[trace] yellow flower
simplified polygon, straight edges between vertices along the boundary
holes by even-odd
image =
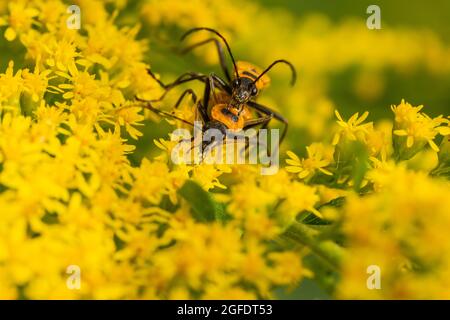
[[[108,69],[114,67],[119,69],[126,68],[136,62],[141,61],[147,48],[145,40],[134,40],[141,26],[137,25],[131,28],[127,27],[120,29],[110,21],[101,21],[96,19],[95,23],[91,25],[87,25],[86,28],[88,35],[87,41],[84,48],[83,53],[87,60],[102,65]],[[134,79],[129,80],[134,81]]]
[[[70,81],[71,84],[66,83],[58,85],[59,89],[71,90],[63,94],[63,98],[77,100],[82,99],[87,97],[91,97],[95,98],[99,100],[110,98],[110,89],[102,83],[95,79],[95,75],[90,74],[87,70],[80,72],[77,67],[75,63],[70,63],[68,67],[69,73],[65,73],[61,71],[56,71],[56,74]]]
[[[25,32],[31,29],[32,25],[36,22],[34,18],[40,13],[25,1],[15,1],[8,4],[9,14],[7,23],[8,27],[4,34],[5,38],[9,41],[15,40],[18,34]]]
[[[62,124],[67,124],[67,120],[68,116],[63,109],[56,106],[48,106],[43,99],[40,104],[36,109],[34,113],[38,122],[34,134],[37,135],[36,140],[40,141],[54,138],[55,132],[63,134],[67,134],[69,132],[63,128],[62,129]]]
[[[319,217],[322,217],[321,213],[314,207],[320,199],[316,192],[316,188],[305,184],[300,182],[294,181],[289,186],[287,189],[287,193],[280,210],[288,221],[292,221],[301,211],[306,210],[310,211]]]
[[[287,172],[298,173],[298,178],[303,179],[313,175],[318,170],[323,173],[327,175],[333,175],[330,171],[326,170],[325,167],[329,166],[333,160],[333,156],[334,148],[331,146],[326,146],[320,143],[314,143],[306,147],[308,157],[300,159],[298,156],[291,151],[287,151],[287,153],[290,158],[285,161],[291,166],[287,166],[286,168]]]
[[[238,218],[243,218],[250,215],[254,212],[258,214],[264,214],[269,206],[273,204],[276,199],[271,193],[270,190],[266,190],[259,187],[256,181],[251,180],[245,181],[245,180],[233,187],[231,191],[231,201],[229,205],[230,210],[231,214],[232,214]]]
[[[434,141],[434,139],[440,132],[444,133],[448,130],[447,127],[440,126],[448,121],[441,116],[432,119],[425,114],[420,112],[423,106],[414,107],[410,104],[402,100],[398,106],[392,106],[391,108],[395,115],[395,123],[393,131],[394,136],[394,144],[399,155],[406,159],[410,158],[416,153],[427,143],[428,143],[433,150],[437,152],[440,150]]]
[[[41,57],[47,66],[55,70],[66,72],[70,66],[80,57],[75,40],[70,37],[57,38],[50,34],[45,34],[34,37],[30,35],[30,39],[23,40],[26,46],[36,48],[34,47],[42,48],[43,52],[35,51],[31,58]],[[44,41],[44,46],[40,45]],[[29,53],[34,51],[29,50]]]
[[[33,101],[37,102],[42,99],[46,91],[49,91],[55,93],[59,93],[58,88],[53,86],[49,86],[48,82],[56,76],[49,77],[52,71],[50,70],[45,70],[40,72],[38,63],[37,62],[33,73],[30,73],[28,69],[25,69],[22,73],[24,89],[30,94]],[[52,90],[48,90],[49,87]]]
[[[39,12],[38,18],[40,22],[42,22],[50,31],[54,31],[59,28],[66,29],[67,13],[67,6],[57,0],[47,0],[43,1],[36,1],[36,7]]]
[[[362,198],[354,195],[348,198],[344,211],[346,218],[343,229],[349,240],[349,251],[343,263],[343,279],[339,286],[339,298],[363,298],[404,299],[423,298],[421,299],[448,298],[446,291],[447,281],[441,281],[447,277],[450,260],[450,249],[447,229],[450,222],[448,214],[449,199],[447,194],[450,190],[447,182],[432,179],[422,172],[416,173],[390,163],[376,169],[377,173],[372,175],[372,179],[383,186],[373,193]],[[366,269],[373,264],[381,269],[382,281],[382,290],[367,290],[366,282],[368,275]]]
[[[392,152],[392,138],[391,140],[392,124],[389,122],[381,122],[377,127],[372,129],[368,130],[366,137],[366,144],[368,148],[370,155],[374,157],[380,157],[384,162],[387,158],[388,154]]]
[[[142,111],[142,107],[135,107],[133,108],[120,108],[117,112],[118,121],[119,125],[124,126],[130,137],[136,140],[143,134],[133,126],[140,126],[144,125],[141,123],[144,119],[144,115],[138,113]]]
[[[223,166],[208,164],[199,164],[194,167],[192,171],[192,179],[199,183],[205,190],[209,190],[215,187],[221,188],[222,189],[226,189],[226,186],[221,183],[218,178],[224,173],[229,173],[232,169],[225,165]]]
[[[7,69],[5,73],[0,75],[0,107],[11,107],[17,104],[21,94],[23,87],[22,70],[18,70],[14,76],[13,70],[14,66],[14,61],[10,61]]]
[[[14,116],[10,113],[6,113],[3,117],[0,124],[0,141],[2,160],[6,162],[10,161],[17,164],[17,165],[25,163],[29,161],[35,161],[40,149],[42,145],[33,144],[30,138],[29,132],[31,125],[31,119],[21,116]]]
[[[365,140],[365,136],[372,127],[373,126],[372,122],[362,124],[367,118],[369,113],[366,111],[359,118],[359,113],[355,113],[354,115],[350,117],[348,121],[344,121],[343,119],[337,110],[335,110],[335,114],[338,119],[337,124],[338,122],[339,127],[338,131],[334,136],[332,144],[337,145],[343,137],[347,140],[354,141],[358,140],[363,141]]]
[[[395,122],[401,124],[407,124],[411,122],[414,122],[420,114],[420,112],[423,108],[423,105],[422,105],[415,107],[408,103],[407,103],[403,98],[401,102],[398,106],[393,105],[392,104],[391,109],[394,113],[395,117]]]
[[[301,257],[297,253],[291,252],[273,252],[269,254],[268,258],[275,263],[275,267],[271,271],[274,282],[280,285],[284,285],[293,286],[304,276],[308,277],[312,277],[313,273],[309,270],[303,267],[301,261]]]
[[[150,76],[148,72],[149,66],[143,63],[136,62],[131,64],[130,66],[126,68],[114,78],[111,82],[114,82],[115,87],[123,89],[126,93],[125,96],[132,96],[130,97],[138,96],[144,99],[149,100],[160,97],[163,93],[163,90],[153,77]]]
[[[163,195],[167,193],[167,185],[169,182],[167,178],[169,174],[169,169],[165,163],[159,162],[151,162],[144,158],[139,168],[132,169],[135,179],[132,190],[130,192],[130,197],[139,199],[140,198],[145,200],[153,204],[158,204]]]

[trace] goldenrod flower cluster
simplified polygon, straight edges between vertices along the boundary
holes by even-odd
[[[297,251],[277,247],[270,242],[282,229],[264,210],[278,201],[267,183],[264,188],[252,178],[244,200],[239,198],[242,194],[230,198],[231,206],[245,205],[225,219],[205,220],[195,214],[198,209],[188,198],[216,187],[226,188],[217,178],[232,169],[218,166],[173,166],[167,157],[145,158],[137,165],[132,165],[128,157],[136,149],[129,139],[140,139],[144,116],[143,109],[135,104],[134,97],[157,98],[162,92],[157,83],[148,75],[144,55],[148,48],[147,41],[135,39],[140,27],[119,27],[115,22],[116,13],[110,13],[101,1],[79,1],[83,17],[82,30],[71,30],[66,27],[67,7],[61,0],[45,1],[11,1],[2,14],[4,40],[9,48],[19,47],[24,49],[24,55],[12,56],[7,68],[0,76],[0,103],[1,113],[0,136],[0,240],[0,297],[5,298],[245,298],[271,297],[274,287],[294,285],[311,272],[302,267],[301,254]],[[66,270],[73,264],[81,269],[81,287],[76,291],[68,287]],[[252,190],[269,196],[269,200],[254,207],[256,194],[251,195]],[[185,188],[187,195],[178,191],[190,180],[197,183]],[[240,181],[247,181],[246,173],[242,171]],[[233,192],[248,186],[239,184]]]
[[[195,1],[172,0],[144,2],[129,12],[127,0],[75,0],[82,12],[81,30],[67,28],[67,3],[60,0],[19,0],[0,4],[1,57],[7,60],[0,76],[0,299],[239,299],[276,298],[276,290],[297,288],[304,278],[313,278],[337,298],[447,298],[450,265],[449,210],[450,142],[449,118],[428,116],[423,109],[402,101],[391,108],[390,121],[368,122],[368,112],[344,118],[326,94],[326,75],[356,63],[376,76],[386,66],[408,71],[417,63],[424,63],[430,73],[450,73],[448,48],[431,35],[393,29],[379,36],[369,36],[360,29],[363,22],[349,21],[332,28],[328,20],[317,15],[297,25],[284,12],[272,13],[251,2]],[[157,99],[164,92],[147,71],[152,65],[152,45],[140,31],[173,26],[183,29],[206,25],[220,29],[226,36],[253,45],[247,59],[255,58],[263,65],[271,59],[263,54],[272,40],[274,54],[289,59],[301,67],[302,85],[283,95],[279,87],[264,101],[275,103],[291,122],[293,128],[304,130],[316,141],[296,152],[288,151],[294,139],[288,139],[282,150],[286,161],[275,175],[261,175],[259,165],[175,164],[169,160],[174,143],[163,133],[152,142],[145,133],[168,125],[143,108],[134,98]],[[370,290],[366,287],[367,267],[374,264],[382,269],[382,290]],[[80,269],[80,288],[70,287],[68,268],[75,265]],[[195,107],[186,101],[175,114],[189,120]],[[213,49],[199,53],[198,60],[215,63]],[[274,14],[285,21],[275,33],[269,26]],[[258,14],[253,23],[235,24]],[[144,145],[153,145],[151,154],[139,149]],[[391,52],[389,46],[412,48]],[[360,94],[371,96],[374,92],[356,89]],[[176,121],[168,121],[173,128],[179,125]],[[345,37],[352,47],[340,40]],[[292,34],[283,30],[297,30]]]

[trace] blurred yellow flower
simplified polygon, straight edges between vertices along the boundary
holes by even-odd
[[[4,34],[4,36],[8,41],[12,41],[16,39],[17,35],[29,31],[32,27],[32,25],[37,23],[34,18],[39,15],[39,11],[31,5],[25,1],[20,0],[8,3],[8,8],[9,14],[6,19],[8,26]]]
[[[437,152],[440,150],[434,141],[434,139],[441,131],[444,135],[448,131],[448,127],[440,126],[444,123],[449,122],[441,116],[435,118],[431,118],[425,114],[420,112],[422,110],[423,106],[414,107],[410,104],[402,100],[398,106],[390,106],[395,115],[395,121],[393,133],[396,137],[394,137],[394,143],[400,153],[408,154],[404,157],[409,158],[416,153],[427,142],[433,150]]]

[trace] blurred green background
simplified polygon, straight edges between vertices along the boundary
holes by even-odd
[[[336,22],[352,17],[361,18],[361,14],[365,12],[366,8],[370,5],[379,5],[382,11],[382,21],[393,27],[398,27],[427,28],[439,34],[443,39],[450,40],[450,2],[446,0],[436,0],[431,2],[423,0],[362,0],[355,1],[349,0],[340,0],[336,1],[328,0],[316,0],[312,1],[304,0],[293,1],[289,0],[258,0],[267,7],[282,8],[286,9],[300,18],[304,17],[312,12],[318,12],[326,14],[329,18]]]
[[[364,15],[369,5],[379,5],[381,12],[382,28],[394,28],[423,29],[432,31],[446,44],[450,44],[450,1],[444,0],[427,1],[421,0],[385,0],[381,1],[361,0],[356,1],[348,0],[331,1],[327,0],[302,1],[278,0],[259,0],[262,4],[275,8],[282,8],[288,10],[301,20],[312,13],[319,13],[324,14],[337,24],[349,18],[365,19],[368,15]],[[368,102],[356,98],[347,84],[351,82],[355,70],[350,69],[340,74],[333,80],[330,92],[331,96],[338,106],[347,106],[351,112],[361,111],[361,107],[366,107],[371,113],[374,118],[383,118],[384,112],[377,112],[377,106],[398,103],[398,96],[403,97],[419,104],[424,104],[428,113],[433,115],[446,114],[450,111],[450,75],[440,76],[432,75],[420,69],[416,70],[414,74],[405,77],[391,70],[386,70],[386,91],[377,100]]]

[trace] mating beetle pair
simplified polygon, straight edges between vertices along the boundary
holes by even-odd
[[[292,72],[291,84],[294,85],[296,80],[296,72],[294,66],[284,59],[276,60],[263,70],[247,62],[240,61],[236,62],[226,39],[215,29],[201,27],[189,30],[180,38],[183,40],[192,33],[204,30],[213,33],[221,39],[227,50],[232,62],[234,75],[231,76],[227,66],[223,47],[217,38],[213,37],[187,47],[181,53],[185,53],[197,47],[213,42],[217,48],[220,64],[226,80],[212,73],[209,75],[193,72],[183,74],[170,84],[165,84],[156,77],[150,69],[149,73],[165,91],[160,98],[152,100],[136,99],[146,104],[143,106],[162,116],[174,118],[194,127],[193,123],[169,113],[153,107],[151,103],[163,100],[168,91],[182,84],[192,81],[200,81],[204,83],[203,99],[199,102],[192,89],[188,89],[183,92],[173,108],[178,107],[186,96],[190,94],[197,105],[197,109],[203,121],[205,130],[213,128],[219,130],[225,135],[226,130],[239,131],[254,127],[267,128],[272,118],[284,123],[284,128],[280,139],[280,143],[286,135],[288,122],[283,116],[270,108],[256,102],[256,98],[261,90],[270,84],[270,79],[266,74],[275,64],[283,63],[289,66]],[[254,110],[257,116],[253,115],[250,109]]]

